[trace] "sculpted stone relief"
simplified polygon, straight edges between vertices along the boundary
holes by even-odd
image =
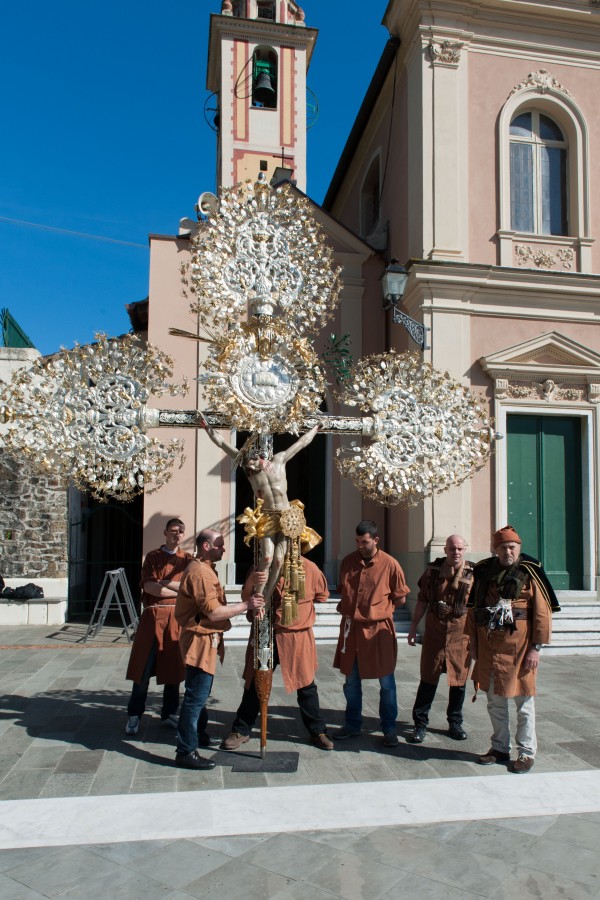
[[[538,247],[534,247],[523,244],[515,244],[514,251],[516,261],[520,266],[524,266],[530,261],[539,268],[551,268],[556,265],[564,269],[572,269],[575,259],[575,254],[572,248],[556,248],[550,249]]]
[[[539,69],[538,71],[530,73],[520,82],[515,84],[509,95],[509,97],[522,90],[529,88],[533,88],[539,93],[547,93],[551,91],[557,91],[571,97],[569,90],[565,87],[550,73],[545,69]]]
[[[496,378],[495,383],[495,393],[497,399],[528,399],[543,400],[549,403],[553,402],[570,403],[586,401],[597,402],[600,397],[600,384],[594,384],[586,385],[582,383],[557,383],[551,379],[547,379],[542,382],[533,381],[510,381],[506,379]]]

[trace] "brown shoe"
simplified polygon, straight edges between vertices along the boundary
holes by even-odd
[[[237,732],[231,732],[227,738],[221,743],[221,749],[232,751],[238,750],[242,744],[249,741],[249,736],[241,734]]]
[[[335,748],[333,743],[326,733],[322,733],[317,735],[311,735],[311,740],[312,744],[321,749],[325,751],[331,751]]]
[[[524,774],[530,771],[534,764],[534,757],[519,756],[517,760],[513,762],[509,768],[510,771],[515,774]]]
[[[482,765],[491,765],[497,763],[507,762],[510,761],[510,753],[505,753],[492,748],[484,755],[480,756],[478,762]]]

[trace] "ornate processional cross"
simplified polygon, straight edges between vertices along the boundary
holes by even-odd
[[[273,616],[269,598],[282,570],[293,581],[301,567],[297,556],[289,562],[290,544],[302,542],[302,521],[295,513],[280,515],[291,507],[286,494],[285,458],[268,460],[273,433],[301,435],[296,442],[301,450],[317,431],[355,436],[337,450],[337,468],[364,496],[385,504],[414,505],[431,494],[461,483],[487,462],[495,434],[481,402],[463,386],[410,353],[389,352],[359,360],[337,395],[343,405],[360,408],[361,416],[326,415],[319,412],[326,385],[323,366],[311,340],[334,315],[341,288],[340,271],[333,267],[333,255],[307,201],[287,185],[274,190],[262,180],[224,190],[191,240],[191,255],[180,274],[199,328],[193,335],[173,328],[171,332],[208,344],[208,356],[195,376],[203,388],[205,410],[175,411],[148,407],[148,400],[165,392],[186,393],[187,383],[171,386],[172,360],[132,335],[113,340],[99,335],[96,344],[74,347],[16,374],[0,394],[0,421],[6,423],[1,443],[8,452],[63,477],[97,497],[129,499],[142,490],[154,490],[168,481],[173,464],[182,452],[182,441],[160,441],[155,430],[173,427],[207,428],[209,436],[242,466],[259,500],[254,515],[255,544],[264,554],[256,563],[266,571],[264,618],[255,620],[255,663],[262,718],[261,749],[266,748],[266,713],[273,659]],[[226,444],[216,429],[233,428],[252,434],[240,452]],[[277,513],[269,536],[260,508],[269,511]],[[281,557],[281,543],[289,557]]]

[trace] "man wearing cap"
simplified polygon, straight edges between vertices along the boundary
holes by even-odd
[[[430,563],[418,582],[419,592],[411,626],[407,637],[410,647],[416,644],[418,623],[426,614],[426,626],[420,662],[420,681],[413,709],[414,730],[408,741],[412,743],[422,743],[425,737],[431,708],[441,674],[446,671],[449,688],[447,715],[450,738],[460,741],[468,739],[463,726],[463,706],[469,670],[469,638],[465,631],[466,617],[466,603],[473,584],[474,563],[465,560],[466,541],[461,535],[453,534],[446,539],[444,550],[445,556]]]
[[[471,639],[471,656],[476,662],[473,677],[474,682],[487,692],[487,703],[493,731],[490,750],[478,759],[481,765],[510,761],[511,748],[508,698],[514,698],[517,709],[517,759],[508,766],[514,774],[525,774],[533,767],[537,747],[534,700],[540,649],[551,640],[551,611],[559,609],[556,597],[539,562],[522,553],[520,538],[512,526],[508,525],[493,534],[492,539],[496,555],[477,564],[474,571],[474,586],[468,602],[469,608],[468,627]]]

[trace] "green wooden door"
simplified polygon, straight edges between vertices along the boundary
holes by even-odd
[[[575,590],[583,588],[583,529],[582,494],[581,418],[573,417],[521,415],[513,414],[507,416],[508,491],[508,520],[516,529],[523,541],[523,551],[541,561],[554,588],[562,590]]]

